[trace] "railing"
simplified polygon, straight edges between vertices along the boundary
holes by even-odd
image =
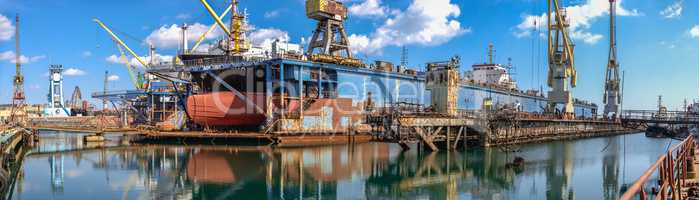
[[[229,56],[222,56],[211,58],[206,58],[190,60],[187,60],[183,62],[185,66],[189,67],[194,66],[202,66],[215,65],[235,63],[250,62],[261,62],[280,57],[282,57],[275,54],[275,56],[269,56],[251,57]]]
[[[621,196],[620,200],[630,200],[637,196],[642,200],[650,199],[650,196],[655,195],[655,199],[680,199],[682,189],[685,185],[685,178],[687,178],[688,165],[693,162],[694,151],[695,145],[694,140],[694,136],[690,135],[681,143],[677,145],[671,150],[661,157],[635,181],[633,185]],[[658,181],[653,190],[652,194],[649,195],[646,190],[645,185],[648,180],[653,174],[658,174]]]
[[[663,112],[644,110],[629,110],[621,112],[621,116],[622,120],[631,121],[649,121],[660,122],[665,121],[695,123],[699,123],[699,115],[682,111],[669,111]]]

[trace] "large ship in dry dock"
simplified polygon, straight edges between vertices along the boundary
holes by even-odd
[[[135,92],[92,94],[96,98],[120,97],[129,101],[129,106],[136,112],[131,122],[144,122],[148,125],[156,125],[160,130],[181,131],[238,132],[279,135],[291,135],[305,133],[327,134],[332,133],[368,133],[372,127],[365,121],[368,113],[384,111],[400,104],[416,105],[428,112],[434,112],[444,98],[456,98],[451,107],[461,112],[492,111],[505,109],[528,113],[563,114],[564,106],[557,105],[539,91],[533,90],[521,91],[509,72],[512,64],[504,65],[493,62],[493,44],[489,46],[489,61],[474,64],[472,70],[435,76],[428,73],[435,66],[448,66],[460,68],[461,60],[457,55],[444,62],[427,63],[425,68],[399,65],[384,61],[377,61],[368,64],[353,56],[343,22],[347,17],[347,9],[342,3],[328,0],[308,0],[306,4],[306,16],[319,22],[305,50],[302,45],[277,40],[265,48],[252,47],[245,37],[246,27],[246,16],[237,11],[237,1],[232,1],[231,5],[233,12],[229,27],[210,10],[218,25],[229,37],[219,41],[203,53],[188,49],[188,42],[183,38],[181,51],[176,62],[169,64],[153,64],[146,69],[148,88]],[[565,111],[579,119],[591,119],[597,115],[597,105],[576,99],[571,104],[575,111]],[[453,79],[458,82],[453,92],[433,94],[427,82]],[[186,29],[182,36],[186,39]],[[189,133],[197,137],[202,135]]]
[[[235,127],[258,127],[277,126],[276,130],[285,132],[346,131],[361,124],[364,111],[377,107],[387,107],[400,102],[430,106],[430,91],[425,88],[426,73],[407,66],[380,61],[367,65],[353,58],[342,23],[347,16],[343,4],[332,1],[308,1],[307,10],[308,17],[320,21],[306,54],[295,45],[276,41],[267,54],[255,54],[246,48],[244,40],[236,39],[219,43],[222,48],[214,49],[208,52],[221,52],[217,54],[184,54],[179,56],[185,66],[175,70],[190,75],[193,88],[192,95],[186,98],[186,110],[191,120],[198,125],[226,128]],[[473,70],[466,73],[461,79],[457,101],[458,109],[465,110],[497,109],[503,107],[513,107],[525,112],[544,112],[549,102],[538,90],[521,91],[510,75],[507,66],[493,63],[491,44],[489,62],[473,65]],[[575,100],[576,116],[590,118],[596,115],[597,105]],[[156,69],[159,73],[164,69]]]
[[[188,60],[183,56],[184,63],[208,63],[206,64],[188,66],[180,70],[190,73],[196,90],[187,99],[187,111],[193,122],[203,126],[261,126],[282,116],[299,118],[296,123],[285,123],[283,130],[329,131],[334,130],[346,130],[352,126],[360,124],[362,114],[371,107],[386,107],[401,102],[430,106],[430,91],[425,89],[426,74],[403,66],[394,67],[391,63],[380,61],[368,66],[352,66],[306,60],[285,58],[281,54],[279,58],[260,58],[261,61],[244,61],[258,59],[253,57],[239,57],[243,62],[226,62],[226,57]],[[524,112],[544,113],[549,101],[537,91],[530,90],[525,92],[518,89],[505,67],[492,63],[474,65],[473,70],[461,79],[457,100],[458,110],[493,110],[504,107],[512,107]],[[591,118],[596,115],[596,105],[578,100],[575,105],[577,117]],[[216,64],[217,60],[224,61]],[[300,125],[295,127],[291,124]]]

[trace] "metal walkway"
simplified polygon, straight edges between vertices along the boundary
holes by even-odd
[[[662,112],[647,110],[628,110],[622,112],[621,117],[621,122],[625,124],[646,124],[650,123],[661,124],[669,124],[674,125],[678,124],[687,125],[699,125],[699,114],[691,113],[680,111],[672,111]]]

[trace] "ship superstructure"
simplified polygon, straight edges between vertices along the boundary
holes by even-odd
[[[503,66],[503,65],[494,63],[493,59],[494,53],[494,47],[492,43],[489,46],[489,52],[488,54],[489,58],[487,63],[478,64],[474,64],[471,71],[467,71],[464,77],[464,81],[474,84],[482,84],[505,88],[505,89],[516,90],[517,88],[517,83],[511,75],[508,68],[511,68],[510,64]]]

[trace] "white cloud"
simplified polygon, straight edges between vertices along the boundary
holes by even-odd
[[[609,0],[587,0],[584,4],[571,6],[566,7],[567,14],[570,25],[569,30],[572,38],[578,40],[578,39],[588,44],[595,44],[604,37],[600,34],[592,33],[589,30],[593,22],[599,18],[604,16],[608,16],[609,12]],[[515,27],[514,36],[519,38],[531,36],[535,29],[542,31],[546,31],[546,13],[539,15],[527,15],[523,16],[523,21]],[[617,12],[618,16],[638,16],[642,15],[638,10],[628,10],[622,7],[622,1],[619,0],[617,4]]]
[[[681,0],[680,0],[673,3],[660,12],[660,16],[661,15],[665,18],[670,19],[677,18],[681,16],[683,9],[683,4],[682,6],[683,1]]]
[[[6,61],[12,63],[16,63],[16,56],[15,52],[11,51],[6,51],[4,52],[0,52],[0,61]],[[37,56],[28,57],[24,55],[20,55],[20,61],[22,64],[26,64],[30,63],[37,62],[46,58],[47,57],[43,55]]]
[[[168,26],[166,25],[162,26],[158,29],[152,32],[145,40],[147,44],[151,44],[158,48],[164,48],[162,49],[173,48],[178,48],[181,44],[182,32],[181,25],[173,24]],[[198,23],[196,23],[188,26],[190,27],[187,30],[188,36],[187,41],[192,42],[198,40],[199,37],[209,29],[210,25],[205,25]],[[223,32],[217,27],[213,32],[207,35],[206,39],[213,39],[223,35]]]
[[[79,76],[86,75],[86,72],[76,68],[67,68],[63,73],[63,75],[68,76]]]
[[[575,31],[570,33],[570,37],[573,38],[581,40],[585,43],[590,44],[595,44],[603,38],[604,37],[600,34],[594,34],[589,32],[579,31]]]
[[[174,56],[168,55],[155,54],[155,56],[153,60],[155,64],[172,62],[174,58]],[[113,55],[111,55],[104,59],[110,63],[121,64],[126,64],[123,60],[121,56]],[[128,59],[131,65],[135,67],[143,67],[143,66],[135,57],[133,58]],[[140,57],[145,63],[150,62],[151,58],[150,56],[142,56]]]
[[[176,15],[176,17],[174,18],[181,20],[186,20],[191,18],[191,15],[189,14],[184,13]]]
[[[349,37],[351,48],[355,53],[374,54],[380,53],[383,48],[387,46],[398,46],[414,44],[430,46],[442,44],[461,34],[470,32],[470,28],[463,28],[460,22],[454,19],[460,15],[460,10],[459,6],[450,2],[450,0],[436,0],[430,1],[414,0],[406,10],[402,11],[397,10],[393,12],[393,16],[388,19],[370,35],[359,35],[353,34]]]
[[[9,18],[5,16],[0,14],[0,41],[6,41],[11,39],[12,38],[14,34],[15,28],[12,24]]]
[[[107,77],[108,81],[117,81],[121,78],[119,76],[115,75],[111,75]]]
[[[357,16],[363,17],[378,16],[380,17],[385,16],[388,11],[388,8],[381,6],[381,0],[365,0],[364,2],[351,5],[348,10],[350,14]]]
[[[281,41],[289,41],[290,38],[287,32],[278,29],[270,28],[265,28],[263,29],[257,29],[251,32],[249,35],[248,39],[252,42],[253,46],[260,47],[270,47],[272,42],[277,39]]]
[[[279,10],[272,10],[274,11],[269,11],[264,13],[264,17],[268,19],[278,17],[280,15],[281,11]]]
[[[92,52],[90,51],[84,51],[82,54],[83,57],[88,57],[92,56]]]
[[[699,38],[699,25],[696,25],[690,29],[689,32],[689,33],[692,38]]]

